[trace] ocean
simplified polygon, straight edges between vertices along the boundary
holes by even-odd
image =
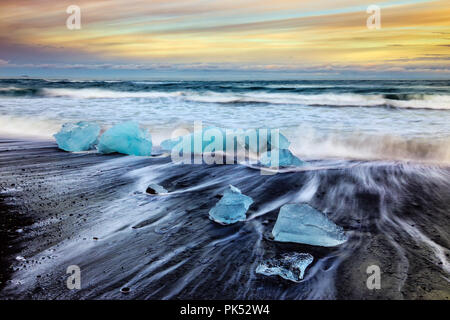
[[[316,158],[414,160],[440,162],[450,162],[450,81],[215,81],[95,81],[26,79],[22,80],[0,80],[0,134],[49,138],[66,122],[83,121],[94,121],[105,127],[123,121],[134,120],[150,130],[156,144],[169,137],[176,128],[192,129],[194,121],[202,121],[204,126],[212,125],[224,128],[277,128],[288,137],[293,151],[301,157]]]
[[[2,79],[0,83],[0,180],[1,237],[0,298],[30,299],[448,299],[450,271],[450,81],[101,81],[22,79]],[[158,153],[151,157],[126,156],[117,154],[101,155],[94,152],[69,153],[58,149],[52,136],[64,122],[95,121],[104,128],[131,119],[150,131],[155,147],[179,128],[192,129],[194,121],[202,121],[203,125],[237,129],[258,128],[278,128],[291,142],[290,150],[298,157],[307,162],[306,166],[285,169],[274,175],[264,175],[252,165],[194,165],[173,163],[168,155]],[[303,244],[276,242],[271,234],[281,207],[289,203],[307,203],[324,214],[345,231],[348,241],[338,246],[328,248]],[[253,199],[245,220],[229,226],[220,225],[208,219],[208,213],[231,183]],[[256,268],[265,261],[294,253],[307,253],[314,257],[300,282],[255,273]],[[76,265],[81,271],[81,290],[71,290],[66,287],[67,267]],[[373,265],[381,269],[381,287],[373,290],[367,283]],[[157,184],[167,189],[167,195],[146,194],[148,184]]]

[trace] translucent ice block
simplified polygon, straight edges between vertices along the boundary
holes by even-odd
[[[140,156],[151,156],[152,146],[151,135],[145,130],[139,127],[138,123],[130,121],[128,122],[118,124],[109,129],[101,135],[98,146],[98,151],[102,153],[111,153],[116,152],[124,154]]]
[[[287,254],[283,255],[281,259],[269,259],[261,263],[256,269],[256,273],[257,273],[269,276],[277,275],[283,278],[291,281],[298,282],[303,279],[306,268],[313,262],[313,255],[306,253],[294,253],[292,254]]]
[[[222,224],[231,224],[240,221],[244,221],[246,218],[246,213],[249,207],[253,202],[252,198],[242,194],[240,190],[230,184],[229,188],[225,191],[223,196],[217,203],[210,211],[209,216],[212,220]]]
[[[77,152],[82,151],[86,151],[92,149],[97,141],[98,136],[100,131],[100,127],[96,123],[84,122],[83,121],[76,123],[65,123],[62,127],[60,131],[54,135],[59,148],[66,151]]]
[[[201,130],[196,131],[188,135],[162,141],[160,145],[162,149],[169,151],[176,147],[180,151],[197,154],[214,149],[217,151],[226,151],[228,142],[229,148],[234,145],[236,138],[236,143],[245,148],[255,153],[270,150],[275,148],[286,149],[289,147],[290,143],[285,136],[279,132],[278,139],[271,140],[272,135],[276,135],[269,129],[250,129],[244,130],[230,129],[226,129],[215,127],[208,127]],[[234,150],[228,150],[233,152]]]
[[[338,226],[323,213],[313,208],[307,204],[297,205],[299,204],[286,204],[281,208],[276,222],[272,232],[275,240],[282,242],[294,242],[318,246],[331,247],[339,245],[347,241],[347,237],[342,227]]]

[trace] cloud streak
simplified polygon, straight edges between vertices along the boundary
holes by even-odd
[[[160,70],[165,69],[188,70],[213,70],[223,69],[269,71],[313,70],[348,70],[347,66],[360,70],[368,69],[383,72],[398,70],[402,72],[447,72],[449,68],[449,52],[448,35],[450,31],[450,4],[446,1],[412,0],[381,2],[382,29],[373,31],[366,28],[368,14],[364,11],[374,0],[349,0],[345,1],[323,0],[308,1],[286,0],[251,0],[233,1],[177,0],[129,1],[83,0],[76,1],[82,12],[82,30],[68,31],[65,26],[66,9],[73,1],[46,1],[17,0],[0,2],[0,28],[5,31],[0,39],[3,50],[0,54],[0,68],[26,68],[110,70]]]

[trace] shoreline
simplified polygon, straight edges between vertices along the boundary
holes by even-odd
[[[1,183],[0,206],[3,220],[1,226],[2,251],[1,272],[0,299],[49,299],[61,297],[70,299],[187,298],[223,297],[232,298],[277,298],[283,295],[287,298],[387,299],[449,299],[450,287],[443,282],[444,273],[432,250],[418,238],[412,238],[413,229],[393,229],[395,225],[384,225],[379,215],[384,206],[393,206],[389,211],[390,219],[415,225],[429,241],[444,248],[444,257],[448,260],[450,218],[447,213],[450,193],[445,184],[439,187],[440,180],[424,184],[420,171],[401,171],[398,167],[386,165],[364,169],[369,178],[382,185],[389,185],[393,176],[408,182],[400,189],[408,200],[403,203],[390,203],[398,198],[386,199],[355,180],[361,167],[319,172],[299,172],[262,177],[251,169],[240,166],[191,166],[171,167],[167,158],[132,158],[120,155],[74,154],[60,151],[54,142],[0,139],[0,165],[3,175]],[[216,195],[230,182],[240,182],[256,200],[251,214],[287,196],[296,194],[331,214],[337,222],[354,236],[344,248],[328,249],[296,244],[282,244],[269,241],[268,236],[277,216],[277,208],[244,223],[221,228],[206,218],[207,211],[217,200]],[[253,268],[253,261],[291,251],[311,252],[316,260],[307,271],[306,292],[296,292],[293,284],[273,277],[244,277],[250,286],[247,290],[232,285],[227,289],[216,290],[235,277],[237,272]],[[91,268],[88,279],[108,282],[73,293],[63,287],[65,258],[74,255],[71,259]],[[364,284],[367,277],[365,266],[374,261],[383,265],[385,291],[368,291]],[[214,269],[222,264],[215,251],[208,251],[211,241],[221,241],[229,265],[222,281],[204,273],[204,267]],[[137,264],[145,277],[141,280],[149,289],[140,288],[139,282],[132,280],[132,293],[126,296],[120,293],[122,271],[134,280],[137,275],[126,270]],[[180,291],[175,290],[179,279],[188,279],[189,270],[197,270],[199,274],[191,274],[196,278],[202,275],[215,283],[215,288],[200,284],[198,291],[193,284]],[[176,195],[160,198],[145,195],[146,181],[156,179],[171,191],[177,191]],[[170,259],[159,271],[168,289],[156,290],[162,285],[151,268],[173,250],[181,252]],[[315,180],[319,181],[314,193],[306,198],[306,186]],[[340,194],[347,185],[355,188],[350,195]],[[254,291],[259,285],[265,288],[264,296]],[[106,269],[112,279],[102,281]],[[443,174],[450,174],[450,168],[441,168]],[[23,256],[27,261],[14,260],[15,256]],[[335,286],[323,287],[327,279]],[[193,186],[202,186],[198,191],[189,191]],[[228,242],[227,238],[235,238],[236,244]],[[392,244],[402,247],[403,253]],[[154,257],[146,262],[147,255]]]

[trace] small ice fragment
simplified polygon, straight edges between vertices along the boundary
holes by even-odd
[[[209,212],[210,219],[221,224],[232,224],[246,219],[246,213],[248,209],[253,202],[253,200],[250,196],[243,195],[239,189],[231,185],[230,184],[229,188],[225,191],[223,196],[217,203]]]
[[[17,256],[16,259],[18,261],[22,261],[22,262],[27,260],[22,256]]]
[[[306,163],[298,158],[292,154],[290,150],[286,149],[279,149],[278,152],[278,159],[271,159],[277,155],[277,153],[272,151],[268,151],[262,154],[260,158],[260,164],[264,166],[271,167],[275,167],[298,166],[302,166],[306,164]]]
[[[60,131],[54,135],[59,148],[66,151],[76,152],[85,151],[92,149],[97,141],[98,136],[100,131],[100,127],[94,123],[85,122],[81,121],[76,123],[64,123]]]
[[[151,184],[147,187],[146,192],[146,193],[154,195],[161,194],[165,194],[169,192],[163,187],[157,184]]]
[[[299,204],[285,204],[280,210],[276,223],[272,231],[275,241],[286,242],[294,242],[318,246],[331,247],[339,245],[347,241],[347,237],[344,232],[343,228],[337,225],[333,222],[323,213],[313,208],[307,204],[297,205]]]
[[[313,261],[313,255],[306,253],[295,253],[291,254],[287,254],[283,255],[281,259],[269,259],[263,262],[257,267],[255,272],[261,274],[269,276],[277,275],[287,280],[295,282],[299,282],[304,277],[304,273],[306,269]]]
[[[150,133],[139,127],[138,123],[131,121],[118,124],[109,129],[101,135],[98,146],[98,151],[106,154],[116,152],[124,154],[140,156],[150,156],[152,149],[152,142]]]

